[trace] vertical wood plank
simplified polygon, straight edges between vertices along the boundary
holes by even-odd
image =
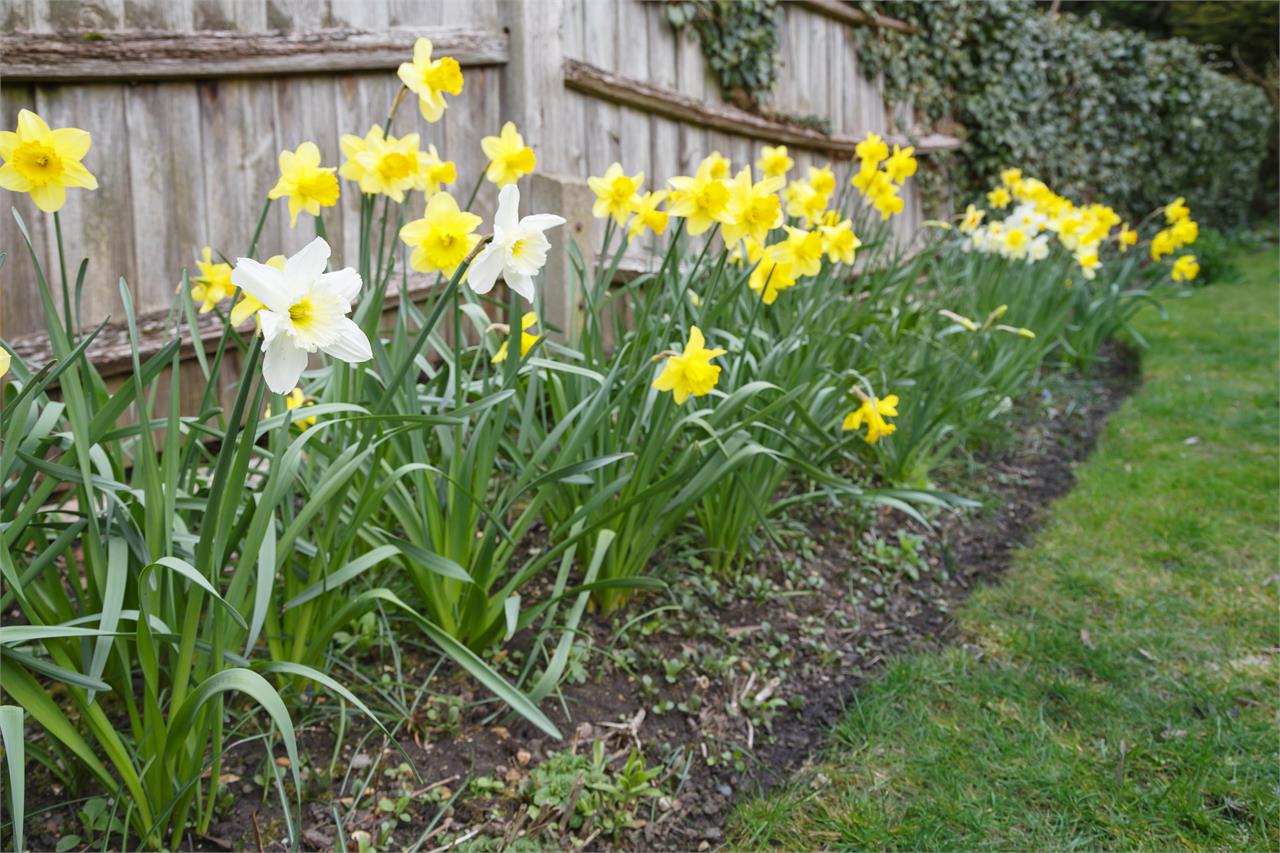
[[[0,200],[0,250],[7,254],[4,266],[0,268],[0,337],[8,338],[45,328],[34,268],[25,244],[13,215],[13,209],[20,214],[26,226],[35,251],[51,282],[57,279],[57,257],[52,250],[52,221],[50,216],[38,210],[27,194],[5,192]],[[32,86],[7,85],[0,88],[0,129],[14,130],[20,109],[37,109],[35,90]],[[98,172],[98,153],[91,149],[84,162],[91,171]],[[72,202],[83,190],[69,192]]]

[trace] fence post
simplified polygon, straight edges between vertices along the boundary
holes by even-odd
[[[515,122],[529,145],[535,150],[538,172],[557,174],[575,174],[579,164],[570,162],[563,116],[565,94],[561,29],[563,0],[500,0],[500,20],[508,36],[508,62],[502,69],[500,89],[503,117]]]
[[[584,179],[551,175],[539,172],[529,176],[529,211],[553,212],[566,217],[565,225],[548,233],[551,246],[544,272],[544,304],[542,320],[549,326],[561,330],[553,338],[563,341],[576,335],[582,321],[582,297],[578,287],[578,278],[570,256],[570,241],[575,244],[585,264],[588,276],[595,267],[592,207],[594,196]]]

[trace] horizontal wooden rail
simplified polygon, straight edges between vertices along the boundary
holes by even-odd
[[[800,0],[799,5],[815,13],[850,26],[880,28],[908,34],[918,34],[920,31],[918,27],[897,19],[879,15],[869,14],[851,6],[841,0]]]
[[[635,79],[628,78],[575,59],[566,59],[564,63],[565,86],[569,89],[675,120],[763,140],[790,144],[809,149],[851,156],[861,139],[853,136],[826,134],[811,128],[785,123],[731,106],[706,104],[697,99]],[[955,137],[939,134],[930,134],[912,142],[902,135],[888,133],[885,137],[891,144],[914,145],[918,154],[959,148],[962,142]]]
[[[507,34],[475,29],[437,28],[380,32],[334,29],[302,33],[166,32],[0,33],[0,73],[6,82],[31,81],[191,79],[214,77],[269,76],[391,69],[410,59],[416,38],[424,35],[433,41],[435,55],[451,55],[463,66],[500,66],[508,61]]]

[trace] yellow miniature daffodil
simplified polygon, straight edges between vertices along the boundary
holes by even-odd
[[[398,203],[402,203],[406,192],[419,182],[421,169],[419,161],[418,134],[409,134],[400,138],[384,135],[382,126],[374,124],[363,138],[350,133],[342,136],[340,146],[347,159],[339,169],[339,176],[356,182],[365,194],[386,194]]]
[[[1117,238],[1118,245],[1121,252],[1126,252],[1128,248],[1135,245],[1137,241],[1138,235],[1137,230],[1131,229],[1126,222],[1122,226]]]
[[[536,164],[536,158],[532,149],[525,145],[523,138],[513,122],[508,121],[503,125],[499,136],[484,137],[481,142],[482,150],[490,161],[486,171],[486,179],[501,187],[514,183],[521,177],[532,172]]]
[[[802,219],[811,226],[815,225],[822,220],[827,208],[828,198],[825,194],[819,192],[811,183],[804,181],[792,181],[784,191],[783,196],[786,201],[786,215]]]
[[[867,432],[864,438],[867,443],[876,444],[881,437],[892,434],[896,429],[895,425],[887,422],[884,417],[894,417],[898,415],[897,407],[900,400],[896,394],[891,394],[881,399],[864,395],[860,407],[845,416],[841,428],[846,431],[859,430],[865,422]]]
[[[39,209],[48,213],[56,212],[65,204],[66,188],[98,189],[97,179],[81,163],[90,146],[91,138],[89,132],[76,128],[61,128],[53,131],[35,112],[24,109],[19,112],[16,131],[0,131],[0,187],[15,192],[28,194]]]
[[[775,302],[780,291],[794,286],[797,281],[796,273],[787,252],[780,248],[781,244],[776,244],[763,249],[748,281],[749,288],[759,295],[764,305],[771,305]]]
[[[700,164],[700,168],[707,167],[711,179],[720,180],[726,179],[730,176],[732,168],[732,161],[728,158],[722,155],[718,150],[713,150]]]
[[[768,177],[753,183],[750,167],[743,167],[729,185],[729,199],[725,209],[726,220],[722,232],[726,245],[732,246],[745,237],[750,236],[763,243],[770,230],[781,225],[784,217],[780,200],[776,193],[785,184],[782,177]]]
[[[461,93],[464,83],[460,65],[452,56],[432,60],[433,43],[428,39],[422,36],[416,40],[412,62],[400,64],[397,74],[404,85],[419,98],[419,106],[423,118],[431,123],[438,121],[446,109],[445,94],[456,96]]]
[[[1157,233],[1152,240],[1150,251],[1150,256],[1152,260],[1159,260],[1162,256],[1172,254],[1177,248],[1176,241],[1172,233],[1168,228]]]
[[[644,180],[644,173],[640,172],[632,176],[626,176],[620,163],[614,162],[608,167],[603,176],[588,177],[588,185],[597,198],[593,205],[593,214],[597,219],[611,216],[620,227],[625,224],[639,198],[639,192]]]
[[[322,167],[320,151],[313,142],[304,142],[294,151],[283,150],[279,155],[280,178],[267,195],[272,200],[287,196],[291,227],[295,227],[298,213],[304,211],[313,216],[319,216],[321,207],[331,207],[337,204],[339,196],[339,186],[334,167]]]
[[[817,275],[820,271],[822,258],[824,253],[824,244],[821,231],[808,231],[790,226],[783,226],[788,236],[773,247],[779,261],[790,265],[796,279]]]
[[[808,183],[820,194],[828,197],[834,193],[836,188],[836,178],[832,167],[828,164],[822,167],[808,166]]]
[[[788,154],[788,148],[784,145],[774,147],[764,146],[760,158],[756,164],[765,177],[781,177],[786,175],[794,165],[794,161]]]
[[[1085,279],[1092,280],[1096,277],[1096,272],[1100,267],[1100,261],[1096,249],[1083,247],[1076,253],[1075,258]]]
[[[668,353],[661,373],[654,382],[652,387],[661,392],[671,391],[676,404],[682,404],[691,396],[705,396],[716,386],[721,367],[711,364],[711,360],[724,355],[726,350],[719,348],[706,348],[703,334],[697,326],[691,326],[689,338],[682,353]]]
[[[1190,210],[1183,197],[1179,197],[1164,207],[1164,213],[1167,223],[1172,224],[1177,222],[1190,216]]]
[[[967,234],[972,234],[981,224],[986,212],[978,208],[970,203],[967,207],[960,225],[960,230]]]
[[[1178,248],[1192,244],[1198,239],[1198,224],[1187,216],[1175,222],[1168,230],[1169,230]]]
[[[457,176],[456,166],[454,162],[444,160],[440,157],[434,144],[428,146],[427,151],[419,153],[419,169],[415,177],[414,188],[431,195],[441,191],[442,186],[455,183]]]
[[[864,140],[858,143],[855,148],[855,155],[861,162],[862,169],[876,168],[880,162],[889,156],[889,147],[880,136],[874,133],[868,133]]]
[[[1012,189],[1017,186],[1022,182],[1022,173],[1021,169],[1015,168],[1005,168],[1000,173],[1000,177],[1002,185],[1007,188]]]
[[[663,190],[639,194],[632,208],[634,216],[628,232],[629,239],[635,240],[646,228],[656,234],[664,234],[669,222],[669,212],[665,210],[660,210],[659,206],[665,201],[668,195],[667,191]]]
[[[988,204],[993,208],[1004,209],[1011,203],[1011,197],[1008,191],[1003,187],[998,187],[987,193]]]
[[[401,241],[412,247],[410,266],[417,271],[429,273],[436,272],[451,277],[481,239],[474,231],[483,223],[479,216],[461,210],[450,193],[442,191],[433,195],[428,199],[423,217],[405,224],[399,231]]]
[[[521,358],[523,359],[543,336],[539,334],[530,334],[528,330],[538,323],[537,313],[531,311],[523,314],[521,320]],[[508,357],[508,340],[504,340],[491,360],[492,364],[502,364]]]

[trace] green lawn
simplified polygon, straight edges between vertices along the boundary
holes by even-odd
[[[740,806],[730,826],[729,846],[758,848],[1035,849],[1280,849],[1280,822],[1278,556],[1280,517],[1278,356],[1280,280],[1276,250],[1239,256],[1240,277],[1170,303],[1167,323],[1148,311],[1139,323],[1152,348],[1144,356],[1145,385],[1111,417],[1098,450],[1078,471],[1079,483],[1055,508],[1034,546],[1021,552],[1003,584],[978,591],[957,614],[961,640],[951,649],[899,659],[854,699],[821,764],[799,775],[787,789]]]

